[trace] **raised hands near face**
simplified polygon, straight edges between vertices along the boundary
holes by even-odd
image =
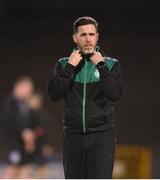
[[[97,65],[99,63],[97,62],[103,61],[104,58],[100,52],[94,51],[91,57],[90,56],[90,60],[91,60],[93,64]]]
[[[76,50],[72,52],[69,58],[69,59],[68,63],[71,64],[76,67],[83,58],[83,56],[81,52],[79,51],[81,50]],[[96,51],[95,49],[94,51],[90,57],[90,59],[92,62],[92,63],[96,65],[97,64],[99,63],[97,62],[103,61],[104,58],[101,53]]]
[[[82,54],[81,56],[80,50],[76,50],[72,52],[69,58],[69,59],[68,63],[76,67],[82,59]]]

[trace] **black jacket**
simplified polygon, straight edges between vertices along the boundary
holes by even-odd
[[[81,61],[77,67],[75,67],[68,63],[68,57],[58,60],[53,73],[48,83],[48,93],[53,101],[57,101],[64,98],[65,102],[65,106],[64,113],[65,111],[64,124],[64,129],[71,132],[83,133],[87,133],[101,131],[105,130],[114,126],[114,111],[113,102],[118,100],[120,98],[122,91],[122,77],[121,68],[118,60],[108,57],[104,57],[105,65],[101,67],[95,66],[90,60],[85,58]]]
[[[9,148],[14,149],[20,148],[18,147],[20,146],[24,147],[23,146],[22,136],[21,135],[23,130],[27,128],[28,128],[34,131],[39,127],[41,126],[40,119],[35,111],[30,108],[23,102],[16,98],[12,95],[10,95],[6,98],[4,106],[5,114],[5,125],[6,129],[7,141]]]

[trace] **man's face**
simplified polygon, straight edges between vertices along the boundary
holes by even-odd
[[[78,32],[73,35],[73,39],[74,41],[77,45],[80,50],[83,54],[92,54],[96,46],[98,39],[98,35],[99,35],[96,30],[95,26],[93,24],[89,24],[87,25],[83,25],[78,27]]]
[[[24,100],[28,98],[32,95],[33,90],[33,86],[32,82],[24,80],[19,82],[18,82],[15,84],[13,92],[15,96],[19,99],[23,101]]]

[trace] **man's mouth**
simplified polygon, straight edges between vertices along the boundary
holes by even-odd
[[[89,45],[85,45],[87,46],[84,46],[83,50],[86,51],[90,51],[95,48],[92,47],[94,46]]]
[[[94,46],[90,45],[85,45],[84,48],[92,48]]]

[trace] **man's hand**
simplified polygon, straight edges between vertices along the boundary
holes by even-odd
[[[76,67],[82,59],[82,58],[81,54],[79,50],[74,50],[76,51],[73,51],[69,58],[69,59],[68,63]]]
[[[105,58],[100,54],[102,53],[94,51],[92,56],[90,58],[93,64],[97,65],[99,63],[97,62],[104,61],[103,59]]]
[[[30,154],[34,152],[35,150],[35,137],[34,132],[30,129],[27,128],[23,130],[22,133],[22,138],[24,145],[26,153]]]

